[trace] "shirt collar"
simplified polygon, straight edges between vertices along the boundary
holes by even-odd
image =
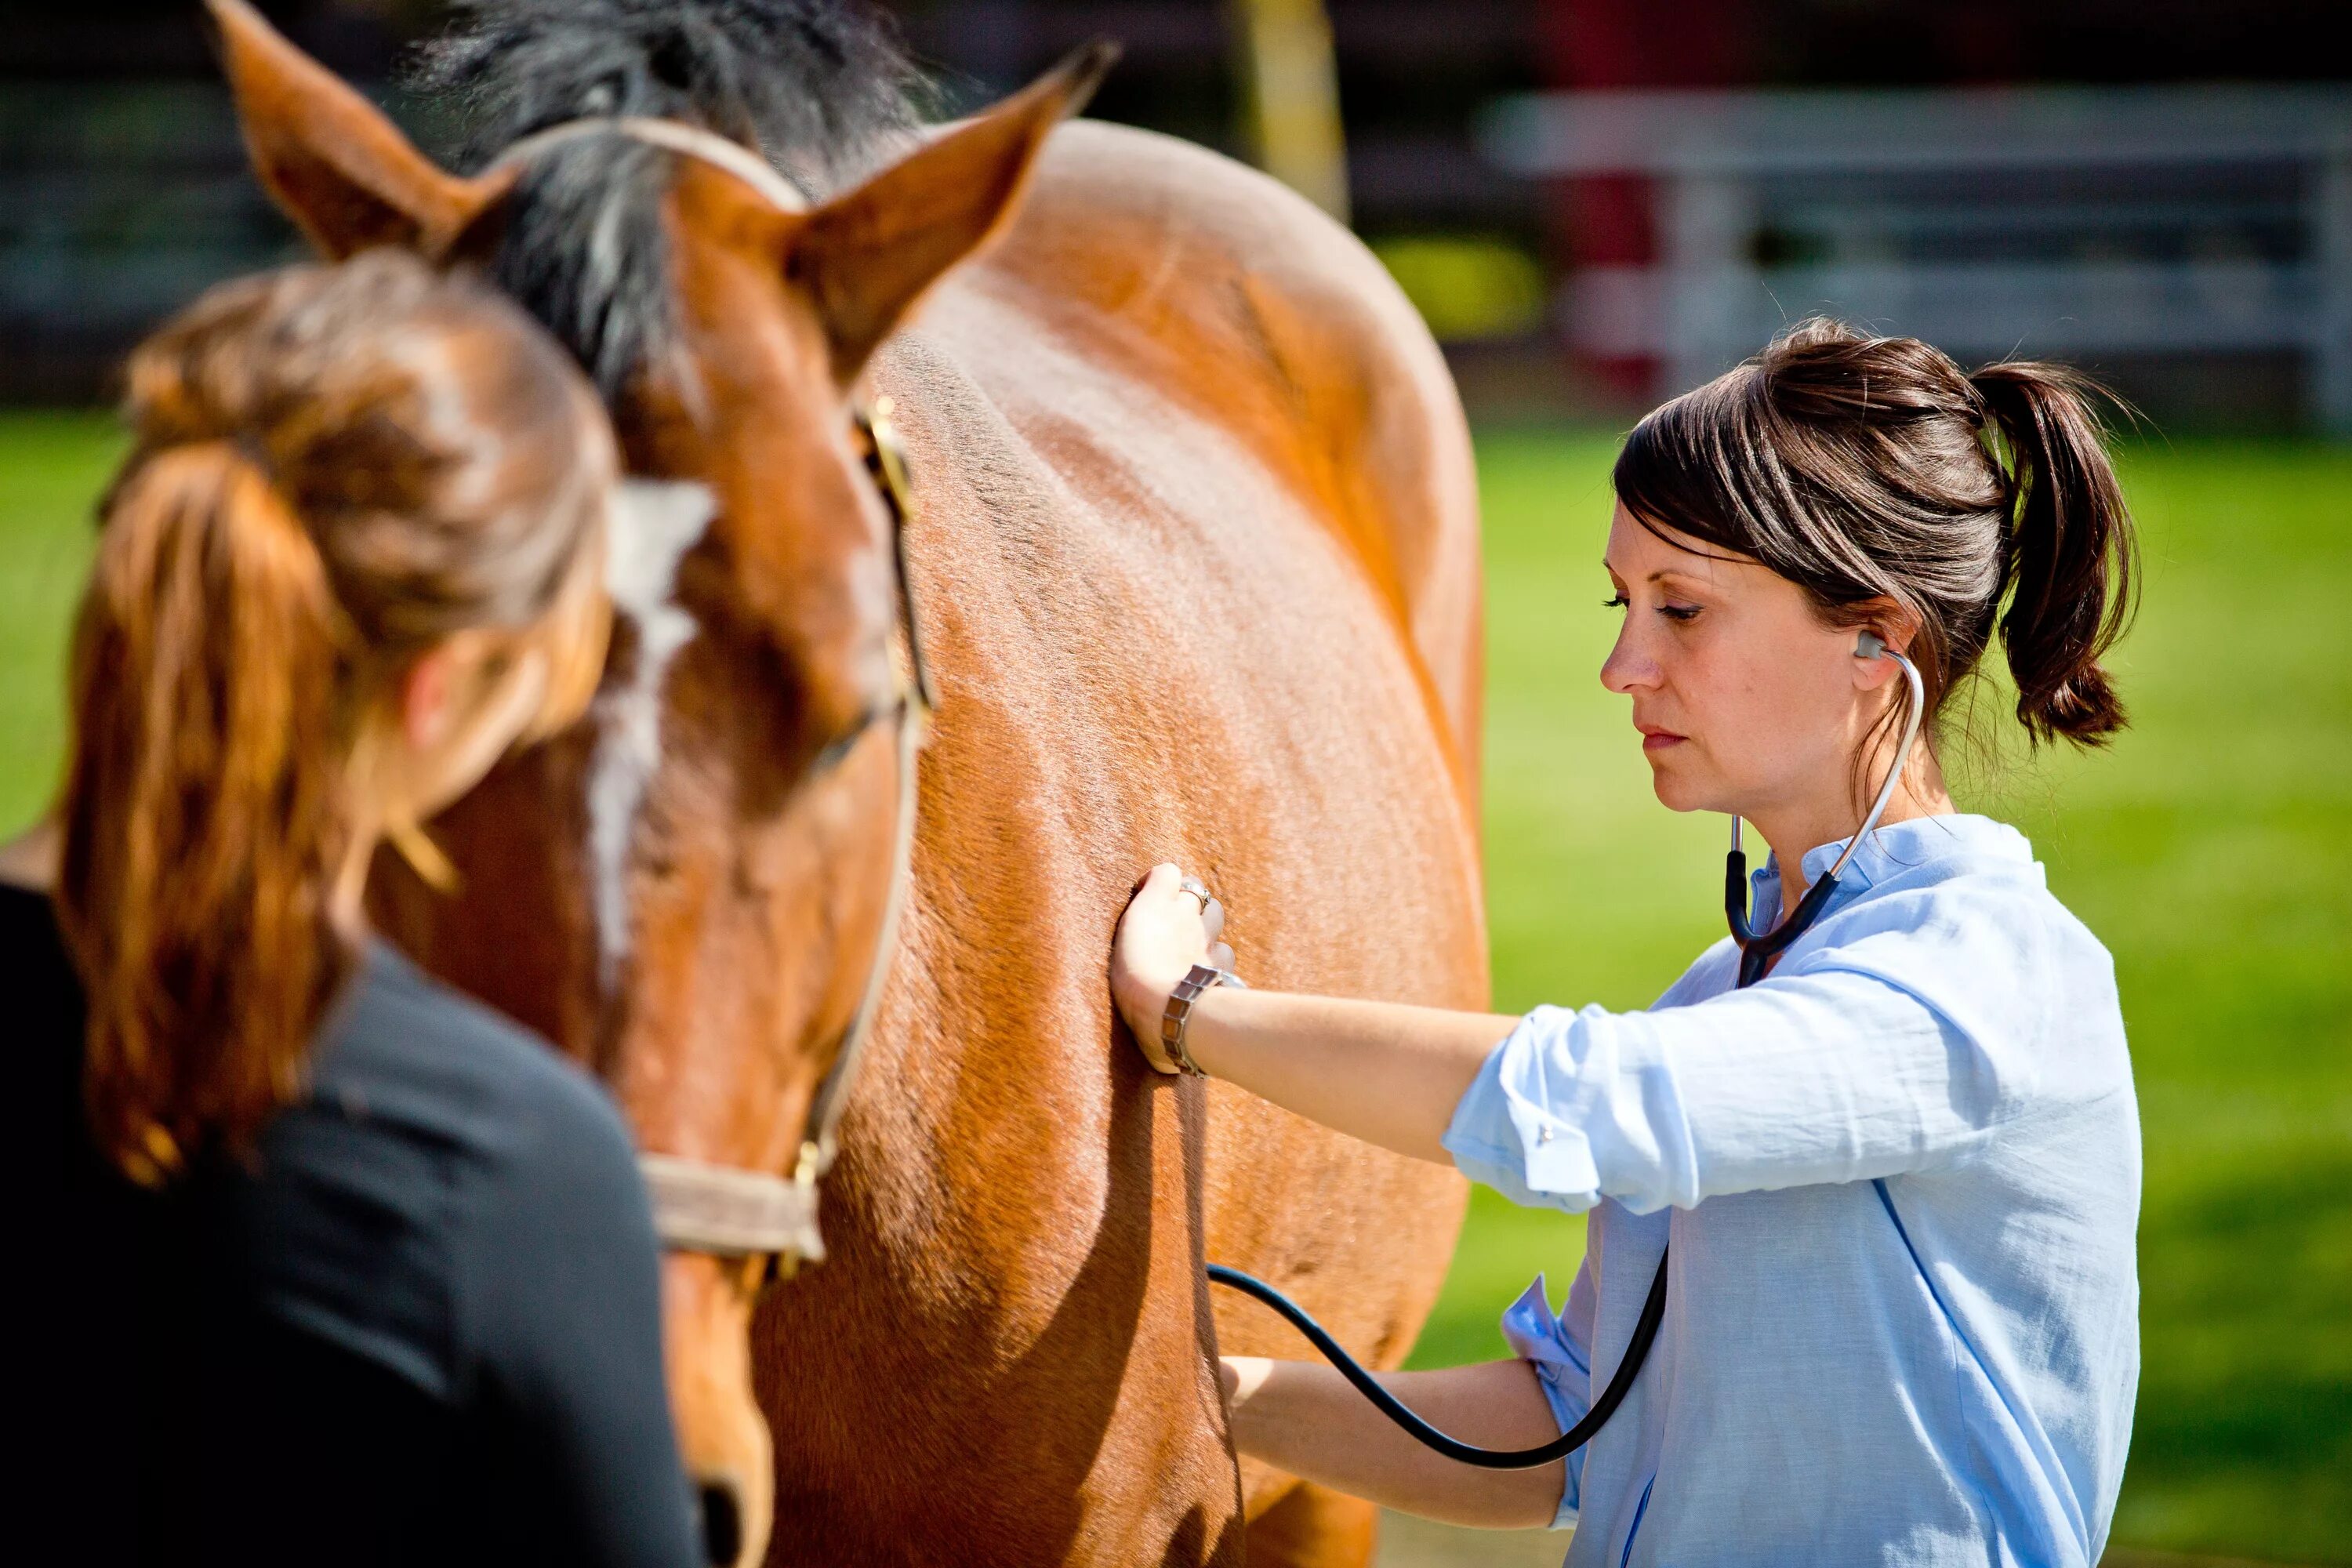
[[[2012,826],[1970,813],[1914,818],[1876,828],[1862,841],[1840,879],[1839,900],[1853,897],[1882,879],[1960,855],[1998,858],[2030,864],[2033,857],[2029,841]],[[1751,902],[1763,924],[1762,910],[1769,907],[1773,921],[1779,919],[1780,872],[1776,856],[1768,855],[1765,865],[1751,875]],[[1828,872],[1848,840],[1841,839],[1814,847],[1803,856],[1800,866],[1808,887]]]

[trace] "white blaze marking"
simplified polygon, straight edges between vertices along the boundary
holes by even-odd
[[[600,731],[588,784],[590,857],[594,871],[601,976],[608,987],[629,941],[625,874],[637,814],[661,754],[662,687],[667,666],[698,630],[694,618],[671,601],[679,561],[701,539],[716,511],[715,498],[703,484],[630,480],[618,485],[611,505],[605,584],[616,613],[636,628],[637,647],[631,676],[599,700]]]

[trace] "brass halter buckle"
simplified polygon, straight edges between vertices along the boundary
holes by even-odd
[[[886,394],[853,407],[851,419],[866,441],[865,461],[899,528],[904,526],[913,514],[912,487],[903,443],[894,425],[895,401]]]
[[[894,424],[895,401],[885,394],[852,406],[852,422],[864,442],[863,461],[891,517],[894,562],[900,597],[900,624],[907,644],[912,677],[912,698],[919,701],[924,719],[938,709],[938,700],[915,603],[915,589],[907,555],[907,535],[917,513],[911,474],[903,441]]]

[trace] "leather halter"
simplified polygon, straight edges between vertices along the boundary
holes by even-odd
[[[790,1177],[652,1152],[639,1155],[658,1237],[666,1248],[727,1258],[767,1259],[777,1277],[790,1278],[802,1264],[821,1262],[825,1253],[817,1220],[819,1183],[836,1157],[839,1127],[886,989],[911,874],[918,800],[917,758],[927,739],[938,696],[924,650],[905,539],[915,508],[908,469],[887,396],[852,407],[852,421],[864,444],[863,460],[890,519],[899,627],[908,652],[891,712],[897,737],[898,785],[889,889],[866,981],[833,1065],[814,1092]],[[493,167],[526,163],[555,144],[598,133],[613,133],[694,158],[732,174],[784,211],[806,210],[807,197],[751,150],[707,131],[677,121],[637,117],[574,120],[534,133],[508,147]]]
[[[900,624],[908,655],[895,702],[898,779],[889,889],[865,987],[833,1064],[812,1100],[791,1177],[656,1153],[639,1156],[651,1200],[656,1235],[667,1248],[730,1258],[767,1258],[777,1278],[791,1278],[803,1263],[821,1263],[825,1253],[817,1222],[817,1184],[836,1156],[839,1126],[866,1048],[897,947],[898,929],[909,886],[918,805],[917,757],[925,743],[938,699],[923,647],[906,549],[906,529],[914,507],[904,454],[890,419],[891,399],[882,396],[852,415],[866,443],[866,462],[891,518]]]

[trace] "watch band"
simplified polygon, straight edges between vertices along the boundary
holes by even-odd
[[[1190,1015],[1196,999],[1206,990],[1229,981],[1238,984],[1237,979],[1208,964],[1195,963],[1171,992],[1160,1023],[1160,1039],[1165,1054],[1185,1076],[1208,1077],[1192,1058],[1186,1041]]]

